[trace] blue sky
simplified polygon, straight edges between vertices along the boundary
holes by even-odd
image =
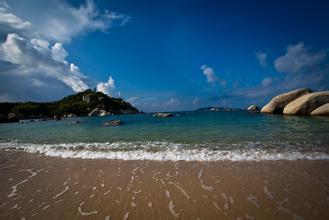
[[[72,93],[88,88],[93,88],[113,96],[119,96],[131,102],[137,107],[145,111],[160,111],[193,109],[204,106],[244,107],[250,104],[262,105],[274,95],[286,91],[302,87],[309,87],[314,90],[329,90],[329,64],[328,60],[329,36],[329,4],[324,1],[240,1],[128,1],[121,0],[101,1],[66,1],[52,0],[48,1],[32,0],[27,3],[17,0],[0,3],[0,101],[44,101],[55,100]]]

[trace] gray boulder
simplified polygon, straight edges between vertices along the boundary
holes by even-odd
[[[291,102],[287,105],[286,106],[283,111],[284,114],[293,115],[302,115],[309,114],[314,110],[319,107],[327,103],[329,103],[329,91],[325,91],[321,92],[317,92],[309,94],[304,95],[298,98]]]
[[[284,93],[274,97],[269,103],[264,106],[261,110],[262,113],[282,113],[286,105],[292,101],[306,94],[308,94],[312,92],[309,88],[301,88],[303,89],[299,89],[286,93]]]
[[[310,113],[310,115],[323,116],[329,116],[329,103],[327,103],[317,108]]]

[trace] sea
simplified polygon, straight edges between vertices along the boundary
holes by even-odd
[[[58,121],[54,120],[0,124],[0,151],[20,151],[64,158],[137,160],[178,161],[252,161],[275,160],[329,160],[329,117],[291,116],[252,113],[242,110],[240,111],[196,111],[174,112],[174,117],[162,118],[157,118],[149,114],[121,115],[98,117],[84,117],[68,118]],[[105,121],[120,120],[124,123],[118,126],[104,126]]]

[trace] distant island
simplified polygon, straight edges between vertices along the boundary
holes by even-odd
[[[107,115],[130,114],[135,114],[140,113],[138,109],[134,107],[129,103],[120,98],[109,97],[108,95],[89,89],[73,95],[70,95],[58,101],[41,103],[43,102],[34,102],[0,103],[0,123],[12,122],[16,122],[22,119],[29,119],[50,118],[59,119],[63,117],[88,116],[103,116]]]

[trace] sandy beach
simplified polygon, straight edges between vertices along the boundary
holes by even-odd
[[[0,219],[136,219],[329,219],[329,161],[273,161],[251,162],[192,162],[103,160],[65,159],[21,152],[1,151],[0,156]]]

